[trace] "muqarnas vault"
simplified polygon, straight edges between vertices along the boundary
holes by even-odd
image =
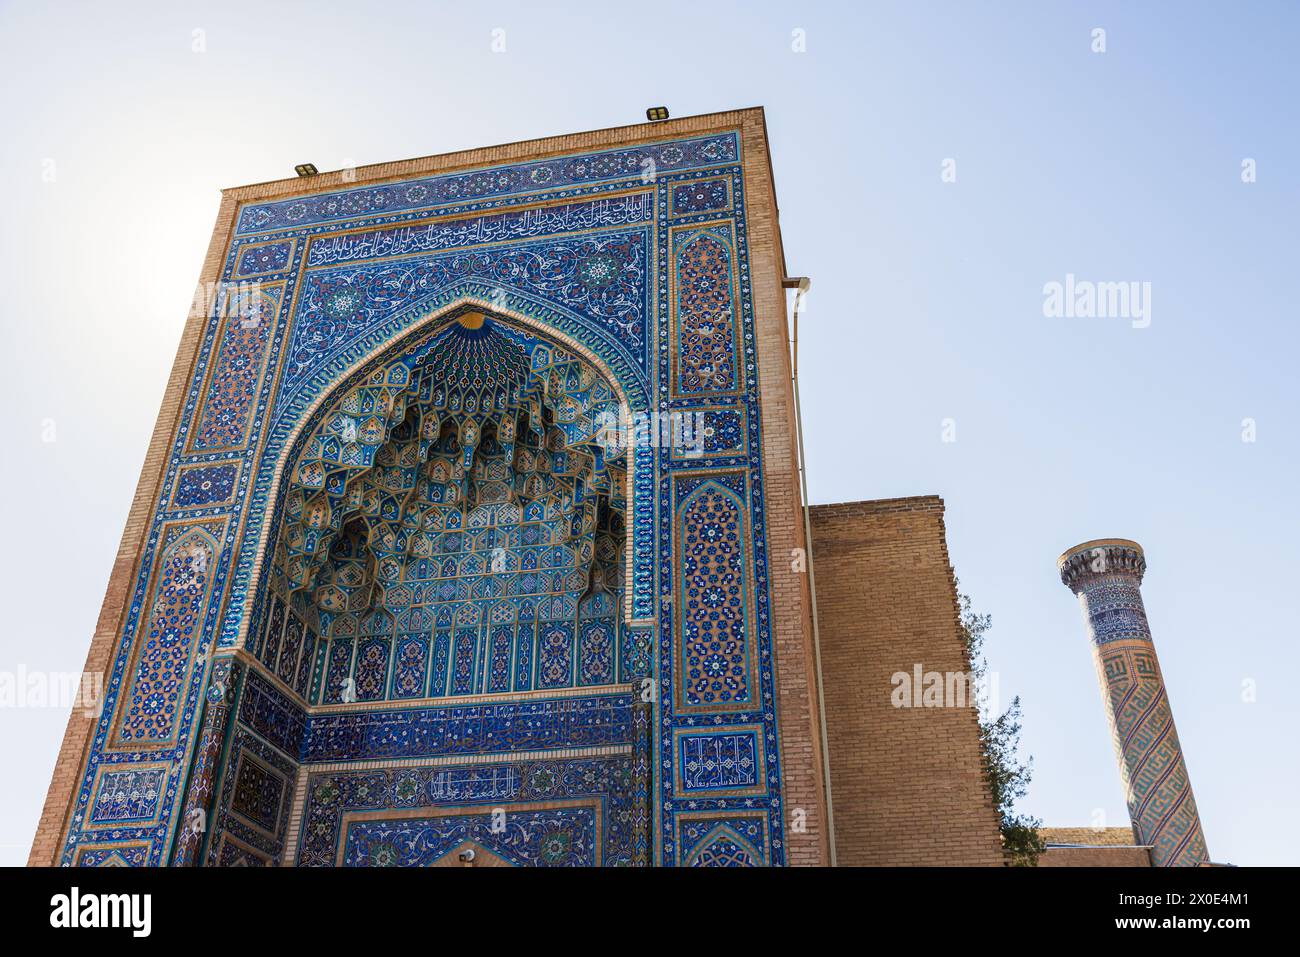
[[[98,714],[72,714],[30,858],[32,864],[164,866],[772,866],[839,862],[1001,864],[997,818],[984,783],[974,708],[903,712],[889,707],[890,675],[916,661],[947,672],[966,668],[941,503],[935,496],[804,509],[800,494],[783,254],[762,110],[746,110],[560,137],[225,190],[212,240],[87,661],[107,690]],[[815,556],[820,577],[820,640],[808,572]]]

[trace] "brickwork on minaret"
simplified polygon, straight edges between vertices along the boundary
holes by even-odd
[[[1063,583],[1078,595],[1087,621],[1100,682],[1108,713],[1136,842],[1150,847],[1154,866],[1197,866],[1208,862],[1206,843],[1139,589],[1147,566],[1142,548],[1137,543],[1119,538],[1089,541],[1065,552],[1057,562]]]

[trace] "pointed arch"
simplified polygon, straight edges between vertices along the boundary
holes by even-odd
[[[113,747],[129,750],[165,746],[175,741],[177,717],[186,695],[211,590],[220,550],[218,538],[225,520],[214,523],[184,523],[166,528],[161,549],[155,564],[146,613],[141,617],[133,653],[125,671],[123,694],[119,697],[110,738]]]
[[[740,387],[738,364],[736,312],[737,297],[734,256],[730,241],[717,229],[701,229],[688,233],[674,244],[676,324],[673,346],[674,393],[692,396],[732,393]]]
[[[688,473],[674,477],[675,574],[679,576],[676,652],[679,671],[675,685],[678,707],[708,709],[731,708],[752,701],[758,696],[752,589],[748,574],[752,563],[745,476],[728,472],[694,477]]]
[[[587,668],[579,667],[579,599],[597,583],[614,595],[607,645],[616,663],[618,620],[630,604],[627,569],[608,566],[631,563],[629,507],[635,463],[610,423],[626,422],[629,410],[623,387],[596,355],[552,330],[474,302],[461,301],[360,362],[301,419],[279,460],[263,526],[263,545],[245,600],[245,632],[276,602],[311,605],[320,636],[319,665],[325,677],[308,705],[337,700],[331,685],[350,675],[364,700],[516,691],[614,682],[618,668],[605,666],[601,636],[589,631]],[[355,579],[356,563],[329,564],[346,523],[366,520],[370,575],[362,588]],[[405,640],[411,629],[401,623],[423,602],[457,605],[454,620],[441,627],[434,607],[427,608],[432,625],[422,644]],[[374,591],[366,609],[392,608],[399,616],[380,647],[378,633],[355,620],[366,587]],[[529,620],[495,621],[476,607],[520,602],[536,596]],[[380,657],[388,662],[382,680],[375,670]]]
[[[610,390],[610,399],[625,417],[631,408],[626,390],[605,361],[582,344],[531,317],[469,295],[441,307],[353,364],[336,379],[336,384],[315,399],[289,431],[273,473],[268,500],[262,514],[258,554],[242,604],[236,646],[246,646],[248,633],[259,623],[263,612],[260,600],[271,570],[266,557],[279,543],[277,523],[282,514],[297,514],[299,505],[285,500],[294,467],[304,486],[331,492],[340,498],[346,490],[346,472],[354,467],[368,468],[384,423],[376,411],[397,409],[395,391],[409,386],[409,366],[383,362],[388,357],[413,352],[447,329],[460,314],[473,311],[488,314],[533,333],[540,340],[532,358],[534,373],[575,356],[595,370]],[[334,469],[327,468],[325,455],[342,451],[341,432],[348,427],[338,422],[338,435],[324,433],[318,426],[336,407],[362,421],[353,427],[364,448],[350,449]],[[295,553],[294,567],[300,572],[303,551],[318,548],[319,537],[293,530],[285,544]],[[629,454],[624,472],[616,477],[622,499],[631,503],[635,463]],[[541,495],[547,488],[543,476],[530,481],[529,489]],[[318,517],[326,514],[321,501],[311,505]],[[308,456],[313,441],[320,456]],[[630,546],[632,522],[625,523]],[[631,562],[631,548],[624,549],[627,562]],[[540,405],[529,408],[540,415]]]
[[[764,859],[761,853],[729,824],[719,823],[704,836],[683,862],[689,867],[763,867]]]

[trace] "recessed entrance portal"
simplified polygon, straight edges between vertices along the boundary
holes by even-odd
[[[260,658],[312,705],[431,698],[600,686],[619,682],[627,502],[626,450],[619,446],[620,399],[611,384],[586,360],[501,319],[467,309],[415,353],[382,365],[323,412],[290,473],[283,522],[271,561],[268,615],[256,646]]]

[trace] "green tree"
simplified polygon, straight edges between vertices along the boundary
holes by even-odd
[[[986,779],[999,817],[1003,849],[1008,863],[1014,866],[1035,866],[1045,844],[1039,835],[1041,820],[1015,811],[1015,803],[1027,793],[1032,774],[1032,755],[1023,763],[1018,756],[1022,717],[1020,698],[1016,696],[1004,712],[995,717],[983,706],[978,710],[982,754]],[[973,683],[982,687],[989,666],[983,652],[984,641],[992,623],[991,615],[977,613],[969,596],[960,590],[960,582],[956,580],[960,617]]]

